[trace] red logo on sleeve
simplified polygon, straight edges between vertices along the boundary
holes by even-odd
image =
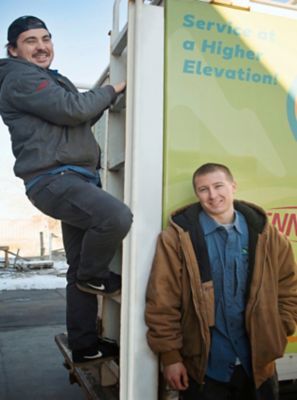
[[[41,82],[36,89],[36,92],[38,92],[44,89],[48,86],[49,82],[48,80],[45,80]]]

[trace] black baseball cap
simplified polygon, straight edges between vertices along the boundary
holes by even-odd
[[[36,17],[32,16],[22,16],[12,22],[8,29],[7,38],[8,42],[12,44],[16,42],[18,37],[21,33],[31,29],[44,29],[48,31],[48,30],[44,22],[40,19]]]

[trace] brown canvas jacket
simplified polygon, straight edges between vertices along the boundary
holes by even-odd
[[[192,377],[202,384],[206,370],[210,343],[210,328],[214,323],[214,291],[212,281],[201,282],[199,267],[189,233],[173,222],[174,215],[187,211],[187,207],[172,214],[168,227],[159,236],[147,292],[146,321],[148,328],[147,338],[151,349],[160,356],[163,366],[182,361]],[[246,310],[246,329],[250,341],[254,378],[257,388],[275,373],[275,359],[282,357],[286,346],[288,336],[294,333],[297,321],[297,268],[289,241],[282,235],[268,221],[264,211],[255,205],[236,201],[234,206],[243,213],[248,210],[246,217],[250,231],[250,236],[256,236],[254,254],[248,256],[253,260],[253,270],[251,274]],[[260,230],[257,224],[260,214],[264,223]]]

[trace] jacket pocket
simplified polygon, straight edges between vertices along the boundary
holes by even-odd
[[[98,162],[99,154],[98,145],[90,129],[86,126],[83,125],[78,128],[73,128],[65,127],[60,138],[60,142],[56,149],[56,153],[55,156],[58,163],[66,164],[85,165],[92,166],[95,168]]]
[[[202,340],[200,331],[201,327],[199,325],[196,314],[194,312],[193,308],[189,305],[188,309],[184,312],[182,319],[182,333],[183,341],[182,352],[183,356],[190,357],[194,355],[198,355],[201,354],[202,348]]]
[[[283,356],[287,342],[287,338],[285,330],[279,314],[277,310],[273,310],[268,307],[263,308],[261,307],[255,307],[253,318],[253,330],[251,340],[251,345],[259,364],[264,365],[274,360]]]

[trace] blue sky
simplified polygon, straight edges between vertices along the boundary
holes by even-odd
[[[52,34],[55,52],[55,57],[51,67],[57,69],[75,83],[86,85],[92,85],[101,75],[108,64],[110,39],[108,33],[112,27],[113,0],[80,0],[74,1],[64,0],[1,0],[0,5],[0,58],[6,57],[7,29],[11,22],[22,15],[33,15],[43,19]],[[0,117],[0,139],[1,157],[0,180],[2,191],[5,195],[0,198],[0,218],[20,218],[26,215],[35,214],[36,210],[25,197],[23,184],[21,180],[14,177],[13,170],[14,159],[11,150],[10,136]],[[122,14],[125,14],[128,0],[122,0],[121,5]],[[124,23],[125,15],[122,21]]]

